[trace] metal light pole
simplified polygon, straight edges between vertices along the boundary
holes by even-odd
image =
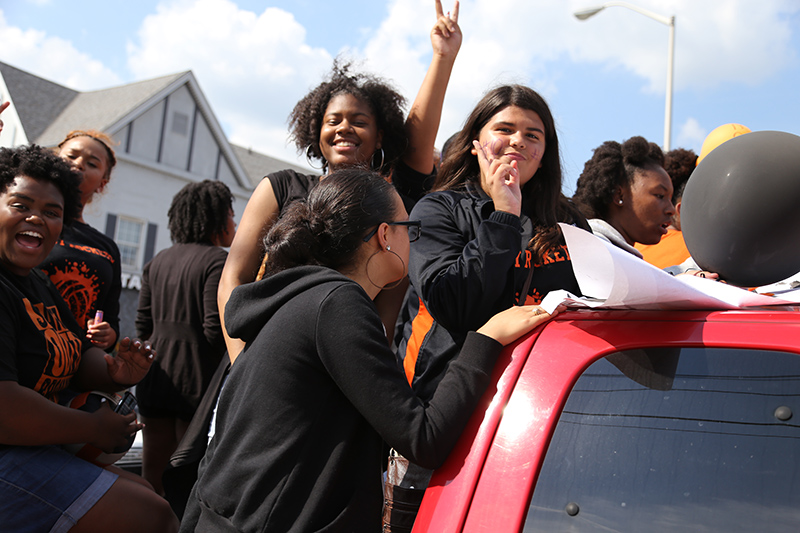
[[[625,2],[615,2],[608,2],[600,6],[592,8],[588,8],[574,13],[575,17],[582,21],[587,19],[608,7],[623,7],[634,11],[668,26],[669,28],[669,37],[667,71],[666,99],[665,114],[664,137],[663,148],[665,152],[670,150],[671,135],[672,113],[673,83],[674,61],[675,21],[675,16],[667,17]]]

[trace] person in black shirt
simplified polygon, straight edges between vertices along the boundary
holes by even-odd
[[[236,286],[255,280],[264,255],[261,239],[290,202],[303,197],[332,171],[353,166],[369,166],[392,181],[403,199],[407,210],[427,191],[434,175],[434,144],[439,124],[445,92],[462,39],[458,21],[458,1],[452,14],[444,15],[440,0],[435,0],[437,22],[430,34],[434,53],[430,67],[404,124],[403,113],[404,98],[384,81],[374,76],[349,72],[348,65],[335,64],[329,79],[320,84],[297,103],[290,116],[290,132],[299,152],[321,164],[321,175],[306,175],[286,170],[267,176],[254,191],[245,209],[220,281],[219,307],[224,319],[225,307],[231,292]],[[405,283],[385,293],[377,300],[389,339],[405,290]],[[229,357],[234,361],[244,343],[226,336]]]
[[[83,332],[51,281],[35,267],[50,253],[65,223],[69,224],[81,213],[77,178],[66,163],[45,148],[33,145],[14,149],[0,149],[0,331],[0,425],[0,523],[5,531],[63,531],[168,532],[177,530],[177,520],[166,501],[159,497],[143,479],[113,466],[102,468],[68,452],[62,445],[88,443],[106,452],[128,443],[130,435],[142,428],[133,412],[122,416],[105,405],[91,413],[59,404],[79,392],[97,390],[112,393],[135,384],[145,375],[153,357],[149,346],[123,338],[115,358],[92,345],[82,342]]]
[[[432,469],[446,459],[488,384],[490,374],[502,346],[551,318],[537,306],[514,307],[471,332],[430,402],[421,401],[408,386],[387,343],[373,299],[386,286],[405,278],[410,242],[420,232],[418,221],[409,220],[400,196],[381,176],[366,170],[352,169],[335,171],[310,193],[307,200],[293,203],[266,236],[266,274],[262,280],[235,288],[228,307],[228,329],[248,344],[233,366],[220,398],[216,431],[204,458],[181,525],[181,531],[323,531],[372,532],[381,530],[383,441]]]
[[[225,352],[216,298],[219,279],[227,254],[223,248],[230,246],[235,233],[231,191],[220,181],[206,180],[186,185],[174,197],[168,212],[170,234],[174,245],[157,254],[144,268],[135,328],[140,338],[149,340],[158,354],[149,372],[136,388],[139,412],[145,425],[143,432],[142,474],[153,486],[158,493],[163,494],[162,475],[170,457],[180,442]]]
[[[550,290],[566,289],[575,294],[580,293],[558,222],[575,223],[587,229],[586,221],[561,193],[562,179],[558,139],[552,115],[545,100],[530,88],[518,85],[497,87],[485,95],[470,115],[445,156],[433,192],[418,202],[411,215],[415,219],[423,220],[425,229],[419,241],[411,247],[409,274],[411,285],[398,340],[398,356],[415,391],[424,398],[430,397],[450,360],[458,351],[467,333],[495,314],[516,304],[539,303]]]
[[[87,341],[109,352],[115,348],[119,334],[119,301],[121,290],[121,263],[120,253],[115,241],[83,221],[83,210],[97,194],[102,193],[108,183],[116,161],[111,139],[104,133],[92,130],[74,130],[59,144],[58,153],[80,175],[81,211],[75,223],[65,229],[53,250],[39,267],[50,277],[69,306],[77,322],[86,332]],[[102,318],[97,314],[102,311]]]

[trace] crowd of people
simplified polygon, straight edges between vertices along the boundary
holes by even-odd
[[[663,151],[642,137],[603,142],[586,163],[573,198],[565,197],[557,128],[549,105],[534,89],[520,85],[499,85],[484,95],[440,153],[434,147],[448,81],[461,44],[457,1],[451,14],[437,1],[430,67],[406,117],[405,100],[388,82],[337,60],[329,76],[297,103],[290,115],[290,137],[320,172],[309,175],[286,169],[266,176],[253,192],[236,229],[231,191],[219,181],[191,182],[174,197],[168,215],[172,243],[145,266],[136,321],[137,340],[119,338],[120,255],[115,242],[84,222],[82,211],[107,185],[116,162],[112,139],[95,130],[70,131],[54,151],[34,145],[0,149],[0,375],[0,401],[16,407],[0,411],[0,520],[9,531],[379,531],[411,527],[415,514],[386,504],[383,491],[388,455],[408,461],[399,486],[423,492],[432,471],[445,461],[486,387],[501,349],[564,310],[546,312],[539,304],[552,289],[581,294],[558,223],[575,225],[671,273],[717,277],[694,266],[681,236],[680,209],[683,190],[699,158],[690,150]],[[75,456],[64,445],[87,442],[103,452],[118,449],[141,429],[144,437],[142,476]],[[93,412],[70,407],[71,399],[86,391],[120,392],[135,385],[139,418],[103,406]],[[192,466],[178,484],[173,477],[189,456]]]

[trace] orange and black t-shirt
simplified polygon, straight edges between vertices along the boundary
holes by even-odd
[[[17,381],[20,385],[33,389],[49,399],[56,400],[59,392],[68,386],[80,363],[82,350],[82,332],[56,289],[43,273],[35,269],[27,276],[22,277],[12,274],[0,267],[0,381]]]
[[[119,301],[121,290],[121,270],[119,249],[112,239],[88,225],[76,221],[69,227],[65,227],[59,240],[45,261],[39,268],[47,274],[62,296],[79,325],[85,330],[87,321],[95,316],[96,311],[100,310],[104,311],[104,318],[119,335]]]

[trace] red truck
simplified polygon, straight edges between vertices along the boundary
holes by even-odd
[[[491,386],[446,464],[434,474],[416,521],[413,532],[696,531],[800,531],[800,307],[782,306],[734,311],[649,311],[577,310],[564,313],[509,348],[500,357]]]

